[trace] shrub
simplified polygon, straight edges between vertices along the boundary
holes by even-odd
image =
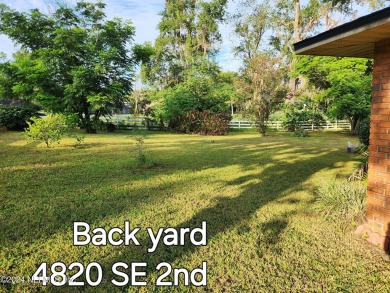
[[[16,130],[21,131],[25,129],[28,125],[26,121],[31,121],[31,118],[35,116],[39,116],[38,109],[32,106],[28,107],[3,106],[2,106],[0,108],[0,127],[4,127],[9,130]]]
[[[326,217],[339,218],[346,220],[355,220],[364,218],[366,205],[366,187],[358,181],[334,181],[324,185],[317,190],[317,200],[319,204],[319,211],[325,214]]]
[[[292,136],[297,137],[308,137],[309,135],[308,131],[302,128],[300,128],[296,130],[292,133]]]
[[[106,126],[107,133],[108,132],[114,132],[116,127],[115,128],[115,124],[111,123],[107,123]]]
[[[370,127],[370,117],[368,117],[359,122],[356,132],[358,136],[360,143],[364,144],[367,148],[369,145]]]
[[[232,118],[230,114],[225,112],[218,113],[214,113],[210,111],[205,111],[201,113],[202,120],[199,131],[200,134],[209,135],[226,135],[229,131],[229,122],[230,122]]]
[[[229,110],[227,102],[231,99],[224,88],[218,83],[215,84],[212,77],[207,75],[205,76],[193,76],[177,85],[157,92],[152,98],[156,103],[152,108],[157,121],[166,125],[171,129],[176,130],[180,127],[180,124],[183,120],[187,112],[193,109],[199,110],[201,112],[209,110],[214,113],[218,113]]]
[[[286,110],[285,114],[285,118],[283,120],[283,126],[287,131],[294,132],[300,129],[302,124],[305,123],[312,123],[316,125],[317,125],[321,124],[319,123],[324,120],[322,113],[302,110],[298,110],[292,109],[294,110]]]
[[[189,110],[185,115],[180,121],[178,127],[175,129],[179,132],[186,133],[196,133],[204,135],[226,135],[229,131],[229,123],[232,118],[230,114],[225,112],[218,113],[214,113],[209,110],[203,111],[193,110]]]
[[[27,122],[28,126],[29,126],[25,133],[26,136],[34,140],[39,140],[45,142],[46,146],[49,147],[55,142],[59,143],[68,128],[66,124],[67,119],[64,115],[60,114],[56,114],[50,115],[44,118],[36,118],[38,117],[31,118],[32,122]]]

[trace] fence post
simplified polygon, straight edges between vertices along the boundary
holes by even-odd
[[[314,122],[312,122],[312,131],[314,131]]]
[[[279,123],[281,122],[277,121],[277,129],[279,132],[279,126],[280,124]]]
[[[239,131],[241,128],[241,121],[237,121],[239,122],[239,126],[238,124],[239,127]]]
[[[336,119],[336,122],[335,129],[338,129],[338,119]]]

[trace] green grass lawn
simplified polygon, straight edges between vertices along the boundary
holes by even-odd
[[[256,133],[233,133],[225,137],[208,137],[159,133],[151,133],[144,142],[145,153],[149,161],[146,166],[138,167],[134,158],[135,145],[128,132],[104,133],[86,136],[83,147],[74,147],[73,139],[64,139],[61,144],[49,149],[36,142],[28,144],[20,133],[7,132],[0,135],[0,276],[30,276],[42,262],[84,263],[99,262],[103,268],[104,278],[99,287],[71,288],[44,287],[28,283],[0,285],[0,292],[60,291],[65,292],[112,292],[129,291],[154,292],[161,291],[172,292],[199,291],[222,292],[390,292],[390,266],[381,253],[353,234],[353,227],[346,230],[325,220],[315,212],[315,191],[318,186],[335,178],[346,178],[352,173],[357,160],[356,156],[346,152],[347,141],[356,139],[341,133],[313,133],[309,138],[295,138],[278,132],[262,138]],[[137,235],[142,246],[73,246],[73,221],[84,221],[95,227],[122,227],[125,220],[130,220],[131,227],[141,227]],[[207,246],[166,247],[161,244],[154,253],[146,253],[150,243],[146,231],[146,227],[159,228],[200,227],[202,221],[207,221]],[[161,262],[171,263],[174,268],[194,269],[201,266],[203,261],[207,261],[208,287],[166,287],[156,288],[153,284],[159,275],[154,268]],[[111,271],[112,264],[118,262],[142,262],[148,262],[148,287],[136,288],[129,286],[122,288],[115,287],[109,282],[114,276]]]

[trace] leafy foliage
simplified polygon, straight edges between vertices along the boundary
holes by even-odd
[[[313,123],[317,125],[322,121],[324,120],[322,113],[314,111],[302,110],[295,108],[293,104],[292,107],[290,106],[285,107],[285,116],[283,120],[283,126],[287,131],[294,132],[298,131],[303,123]]]
[[[44,118],[39,118],[35,117],[31,119],[33,121],[28,123],[28,127],[25,132],[26,136],[34,140],[39,140],[44,142],[47,147],[51,147],[54,142],[60,143],[60,141],[67,130],[66,120],[67,121],[65,116],[61,114],[48,115],[48,116]]]
[[[155,42],[154,52],[149,63],[143,66],[143,74],[149,81],[149,83],[160,89],[176,85],[188,79],[194,71],[202,71],[202,67],[207,67],[207,71],[215,71],[215,63],[211,58],[217,51],[218,45],[221,41],[221,36],[219,32],[218,25],[224,18],[227,0],[214,0],[210,1],[198,0],[187,0],[181,1],[175,0],[173,1],[166,1],[164,9],[161,14],[162,18],[158,26],[160,33]]]
[[[332,88],[327,91],[329,95],[335,97],[335,99],[329,111],[330,115],[337,118],[342,118],[346,117],[349,119],[351,126],[351,130],[354,134],[356,132],[356,128],[360,120],[368,116],[370,112],[371,102],[371,77],[367,76],[359,80],[342,80],[334,81]]]
[[[283,84],[283,79],[286,73],[286,69],[281,63],[282,59],[273,57],[271,54],[259,54],[250,59],[246,60],[245,67],[241,70],[240,75],[235,84],[237,91],[245,97],[247,101],[246,106],[246,110],[255,116],[256,121],[260,134],[265,135],[266,132],[267,122],[269,120],[270,114],[278,108],[280,104],[284,102],[287,96],[287,89]]]
[[[228,110],[228,104],[230,97],[228,92],[232,89],[227,87],[227,85],[223,83],[216,83],[214,79],[210,76],[203,76],[203,78],[197,77],[193,77],[184,82],[181,83],[172,88],[168,88],[157,93],[154,98],[158,103],[154,108],[154,115],[158,121],[167,124],[170,129],[177,129],[182,120],[188,111],[193,110],[204,111],[209,110],[215,113],[224,112]]]
[[[247,58],[251,58],[257,55],[262,46],[262,39],[267,30],[270,26],[270,15],[271,7],[269,3],[264,1],[260,2],[253,0],[242,0],[239,5],[240,9],[232,18],[234,25],[234,31],[239,40],[239,44],[234,47],[234,51],[237,55],[242,54]]]
[[[357,133],[360,143],[367,147],[369,146],[370,134],[370,119],[369,117],[360,121],[359,125],[358,125],[356,133]]]
[[[62,4],[50,15],[44,14],[37,10],[22,13],[12,10],[2,3],[0,10],[0,32],[6,35],[16,43],[21,45],[23,50],[15,55],[15,61],[10,64],[12,85],[8,82],[4,85],[7,90],[12,89],[13,94],[36,101],[46,110],[57,112],[64,112],[77,113],[82,126],[86,128],[88,132],[94,132],[93,122],[99,120],[100,116],[108,114],[110,109],[121,108],[126,100],[126,95],[131,92],[133,73],[133,68],[137,59],[141,60],[140,48],[137,48],[137,56],[133,57],[128,45],[132,40],[135,30],[130,21],[124,21],[120,19],[106,20],[104,10],[105,4],[101,2],[93,3],[79,1],[74,8]]]
[[[0,127],[5,127],[9,130],[16,130],[21,131],[28,126],[27,121],[31,121],[31,118],[35,116],[39,116],[38,109],[37,107],[31,106],[20,107],[12,106],[0,106]]]
[[[346,118],[350,121],[352,132],[356,132],[356,127],[361,119],[366,118],[370,112],[371,94],[372,89],[371,84],[372,79],[371,74],[371,62],[364,59],[352,58],[316,57],[301,57],[296,67],[298,72],[309,79],[309,82],[313,87],[322,91],[320,95],[317,95],[318,101],[326,103],[326,110],[330,117],[341,119]]]

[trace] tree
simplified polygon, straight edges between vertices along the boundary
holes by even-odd
[[[332,116],[340,119],[345,117],[349,120],[351,127],[351,132],[355,134],[358,125],[360,121],[368,117],[370,112],[372,87],[371,89],[372,76],[359,76],[360,79],[353,78],[352,76],[346,77],[339,76],[335,77],[330,77],[332,82],[332,87],[327,90],[326,94],[334,97],[334,100],[330,108],[329,113]]]
[[[266,135],[267,122],[271,113],[276,110],[279,105],[285,101],[287,94],[287,88],[283,84],[283,79],[285,78],[287,71],[282,62],[281,58],[275,57],[268,53],[269,54],[261,53],[246,61],[246,66],[241,70],[239,78],[236,83],[237,91],[247,97],[247,110],[254,115],[261,135]]]
[[[260,134],[265,136],[268,119],[270,115],[286,97],[286,88],[283,84],[286,74],[286,68],[283,64],[283,58],[266,51],[262,44],[264,36],[271,24],[270,11],[271,13],[271,6],[264,2],[258,6],[255,0],[244,0],[240,6],[247,7],[247,10],[243,10],[236,14],[233,18],[235,25],[235,32],[240,41],[238,46],[235,48],[235,52],[243,54],[244,58],[244,66],[240,71],[239,76],[235,83],[238,94],[246,98],[246,110],[250,113],[254,115]]]
[[[304,76],[308,78],[310,85],[321,92],[316,97],[319,102],[326,100],[327,107],[325,109],[330,116],[338,119],[347,118],[350,122],[352,131],[354,134],[359,121],[367,117],[370,111],[371,95],[372,89],[371,85],[372,77],[372,61],[367,59],[353,58],[315,57],[304,56],[298,59],[297,67],[297,71]]]
[[[111,109],[122,108],[132,88],[134,66],[137,60],[128,47],[132,40],[135,30],[130,21],[123,21],[117,18],[106,20],[104,12],[105,4],[101,2],[91,3],[80,1],[74,7],[60,6],[50,15],[44,14],[35,9],[24,13],[13,11],[4,4],[0,4],[0,32],[6,35],[16,43],[22,46],[22,51],[15,56],[15,62],[10,65],[17,70],[16,77],[13,88],[13,92],[34,100],[48,111],[77,113],[80,123],[90,132],[94,132],[94,124],[103,115],[107,115]]]
[[[290,70],[295,71],[296,61],[293,44],[302,40],[310,36],[314,33],[316,28],[323,27],[328,30],[339,24],[341,16],[345,20],[349,17],[354,17],[356,12],[356,6],[359,5],[366,7],[368,9],[376,9],[382,6],[383,0],[312,0],[308,1],[294,0],[277,0],[272,15],[272,30],[271,45],[282,54],[286,60],[286,64],[289,64]],[[291,95],[295,95],[295,77],[290,77],[290,91]]]
[[[234,30],[239,39],[239,45],[234,48],[234,51],[237,55],[242,54],[249,59],[257,55],[261,48],[264,35],[270,26],[270,18],[271,6],[267,3],[259,3],[255,0],[245,0],[240,3],[240,11],[233,16]],[[245,7],[246,9],[241,9],[241,7]]]
[[[162,18],[158,26],[160,33],[155,42],[154,53],[148,65],[143,68],[144,72],[151,84],[161,89],[169,86],[173,86],[188,79],[195,70],[203,68],[206,66],[208,71],[214,70],[216,66],[212,58],[217,51],[217,47],[221,40],[221,36],[218,29],[218,25],[224,18],[227,0],[214,0],[210,1],[196,0],[166,0],[164,9],[161,14]]]
[[[231,114],[233,116],[235,108],[241,107],[241,96],[239,96],[234,86],[234,80],[238,77],[238,73],[229,71],[227,72],[222,72],[217,76],[216,85],[214,91],[214,95],[218,97],[217,99],[225,102],[229,102],[230,106]]]
[[[340,18],[354,17],[356,12],[356,6],[361,5],[373,10],[383,6],[383,0],[311,0],[307,1],[295,0],[276,0],[272,14],[272,25],[273,37],[271,37],[271,43],[277,49],[281,51],[283,55],[294,55],[293,43],[299,42],[314,33],[314,30],[321,25],[325,27],[325,30],[329,30],[339,24]]]

